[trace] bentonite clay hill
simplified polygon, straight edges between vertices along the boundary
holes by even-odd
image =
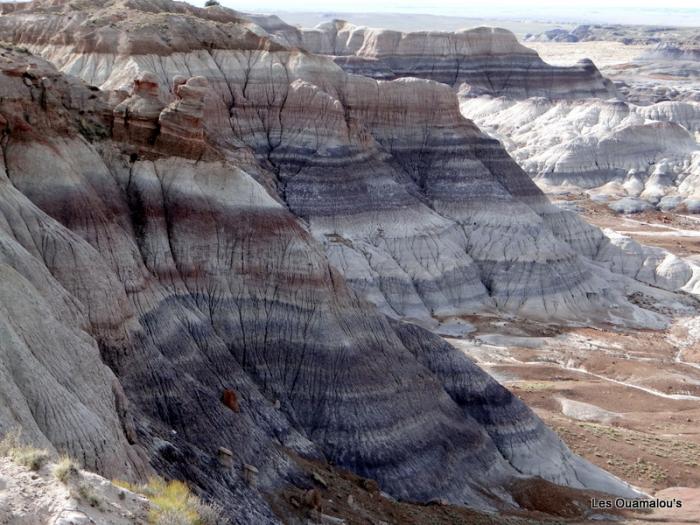
[[[89,83],[62,74],[45,60],[8,46],[1,51],[0,268],[2,350],[0,431],[19,425],[29,442],[79,458],[85,466],[109,477],[143,478],[153,472],[188,480],[203,496],[219,501],[239,523],[278,522],[264,495],[312,483],[292,458],[296,454],[336,465],[374,479],[392,497],[423,502],[433,499],[490,510],[516,507],[513,487],[534,477],[575,488],[634,495],[628,486],[573,454],[529,409],[461,353],[427,330],[398,319],[417,318],[431,327],[448,317],[491,308],[532,317],[662,326],[668,318],[627,301],[627,293],[656,295],[694,286],[692,266],[663,251],[629,243],[621,247],[571,214],[554,207],[498,144],[461,116],[453,89],[428,80],[402,79],[387,83],[348,74],[330,60],[272,42],[234,12],[217,8],[204,10],[165,0],[112,2],[35,2],[0,17],[0,38],[20,44]],[[233,452],[233,468],[216,460],[220,446]]]
[[[635,257],[622,260],[624,252],[598,231],[552,205],[498,144],[461,116],[453,91],[441,84],[412,78],[385,83],[345,73],[328,59],[284,48],[247,30],[252,22],[240,23],[239,14],[220,8],[198,10],[181,3],[101,2],[91,10],[74,3],[38,4],[0,19],[0,38],[19,43],[48,58],[64,70],[112,93],[111,101],[121,102],[115,113],[115,138],[132,142],[131,153],[178,143],[177,154],[198,158],[205,149],[201,137],[217,144],[227,157],[256,163],[251,174],[295,215],[303,219],[335,265],[355,289],[391,316],[430,320],[496,307],[531,316],[565,319],[622,319],[657,324],[659,320],[630,305],[624,298],[624,287],[605,279],[605,270],[624,273],[640,281],[671,290],[694,288],[692,267],[658,250],[639,249]],[[167,111],[162,127],[158,115],[175,97],[175,90],[186,92],[188,101],[200,90],[199,105],[180,100],[181,112]],[[183,88],[179,84],[192,75],[204,77]],[[591,270],[590,259],[605,267]],[[609,305],[618,305],[611,316]]]
[[[697,189],[700,176],[700,149],[696,136],[700,127],[700,95],[698,75],[697,30],[692,28],[615,28],[615,33],[634,41],[639,32],[651,40],[669,37],[669,41],[637,50],[637,57],[606,69],[619,88],[602,76],[591,60],[584,58],[575,63],[571,56],[583,56],[595,50],[577,44],[559,44],[568,66],[547,64],[535,51],[520,44],[513,34],[505,30],[485,27],[455,32],[402,32],[356,26],[341,20],[324,23],[312,29],[300,29],[288,25],[275,17],[252,16],[253,20],[270,32],[276,40],[328,56],[346,71],[385,80],[413,76],[447,84],[459,91],[462,113],[504,144],[508,151],[545,191],[592,190],[594,197],[609,201],[612,209],[619,212],[637,212],[653,209],[699,212],[700,196]],[[614,62],[617,42],[606,42],[596,58]],[[594,39],[621,39],[604,33],[602,28],[593,28]],[[543,53],[549,44],[537,45]]]
[[[104,95],[63,77],[43,61],[5,49],[2,56],[3,182],[3,303],[3,431],[19,424],[28,441],[81,458],[87,467],[113,477],[137,478],[153,471],[187,479],[224,504],[245,523],[276,520],[258,492],[243,481],[246,463],[259,470],[258,489],[273,492],[283,480],[299,478],[285,451],[329,459],[379,481],[384,490],[398,497],[425,501],[438,496],[452,502],[496,509],[505,505],[500,491],[523,473],[543,476],[560,483],[630,494],[623,484],[572,455],[524,405],[473,365],[471,361],[424,330],[389,322],[351,292],[298,220],[240,167],[209,152],[196,161],[161,151],[180,111],[196,105],[186,97],[205,81],[196,78],[178,87],[180,98],[161,111],[155,140],[134,154],[133,149],[147,133],[145,123],[122,127],[123,106],[109,107]],[[235,451],[235,469],[220,467],[215,457],[220,446]],[[153,90],[153,83],[140,79],[128,107],[148,106],[132,99]],[[103,141],[112,127],[115,139],[128,132],[131,142]],[[226,388],[235,392],[236,404],[220,402]]]
[[[467,85],[471,95],[487,94],[517,97],[550,96],[569,98],[579,96],[616,96],[612,83],[601,75],[591,61],[584,60],[572,67],[551,66],[543,61],[536,52],[520,44],[511,32],[500,28],[482,27],[454,32],[416,32],[406,33],[383,29],[359,27],[342,20],[334,20],[310,29],[298,29],[285,24],[275,17],[252,16],[253,20],[271,33],[281,43],[300,47],[314,53],[329,56],[346,71],[380,79],[394,79],[404,77],[426,78],[457,87]]]

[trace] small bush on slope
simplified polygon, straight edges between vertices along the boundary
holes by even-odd
[[[54,466],[53,469],[53,474],[56,479],[65,484],[69,481],[69,479],[77,475],[79,468],[77,464],[72,459],[67,456],[62,456]]]
[[[13,430],[6,433],[0,442],[0,456],[8,457],[15,462],[28,468],[33,471],[40,470],[50,457],[49,453],[45,450],[39,449],[33,447],[22,445],[20,439],[20,434],[18,430]]]
[[[150,500],[152,505],[149,515],[149,522],[155,525],[226,525],[230,522],[223,516],[222,511],[218,506],[205,503],[190,491],[186,484],[177,480],[167,482],[158,478],[151,478],[147,484],[141,486],[115,480],[113,483],[133,492],[141,494]]]
[[[223,514],[223,510],[219,505],[210,503],[205,503],[200,500],[197,503],[197,511],[199,515],[200,525],[228,525],[229,521]]]
[[[15,428],[7,432],[0,440],[0,456],[5,457],[10,457],[12,451],[20,446],[20,436],[19,429]]]
[[[21,449],[15,450],[11,457],[15,462],[28,468],[33,471],[38,471],[47,463],[50,457],[48,451],[27,447],[22,447]]]
[[[80,484],[77,489],[77,492],[72,495],[77,498],[87,502],[91,507],[99,508],[101,504],[100,500],[89,485],[84,484]]]

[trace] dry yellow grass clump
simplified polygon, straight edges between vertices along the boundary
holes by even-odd
[[[80,467],[68,456],[62,456],[53,467],[53,474],[56,479],[65,484],[73,477],[77,476]]]
[[[0,456],[8,457],[18,464],[22,465],[33,471],[38,471],[47,463],[50,458],[48,451],[25,445],[21,443],[19,431],[8,431],[0,441]]]
[[[137,485],[120,481],[114,481],[115,484],[146,497],[151,502],[151,509],[149,513],[149,522],[155,525],[227,525],[228,519],[223,516],[222,510],[218,506],[202,502],[196,495],[192,493],[187,485],[181,481],[175,480],[167,482],[159,478],[151,478],[146,485]]]

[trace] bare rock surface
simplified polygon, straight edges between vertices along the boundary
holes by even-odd
[[[246,162],[261,165],[273,176],[263,175],[292,213],[309,222],[313,236],[323,244],[332,263],[345,275],[351,285],[390,316],[420,319],[429,324],[433,316],[448,317],[495,306],[533,316],[554,316],[561,319],[605,318],[608,303],[618,299],[608,285],[595,278],[577,256],[594,254],[605,239],[569,214],[552,207],[501,147],[460,116],[454,93],[445,86],[427,80],[401,79],[390,83],[347,74],[328,59],[298,51],[281,49],[265,39],[258,50],[248,50],[247,24],[213,22],[210,14],[191,23],[215,33],[232,24],[231,33],[242,32],[240,41],[223,41],[212,49],[203,49],[203,36],[186,53],[179,47],[146,54],[133,54],[130,48],[109,54],[95,49],[46,42],[29,31],[18,31],[36,15],[22,12],[4,19],[10,35],[88,82],[132,93],[114,109],[115,139],[129,142],[133,155],[148,154],[176,144],[166,122],[183,103],[177,96],[182,78],[192,74],[206,78],[211,95],[203,97],[203,134]],[[184,23],[191,18],[165,6],[157,16],[137,5],[119,15],[128,41],[143,39],[153,26],[133,21],[168,15]],[[43,13],[56,28],[76,24],[70,7],[60,3]],[[183,149],[176,147],[166,151],[182,155],[189,149],[200,156],[202,148],[186,138]],[[483,45],[521,49],[516,41],[493,39]],[[492,215],[494,202],[507,202],[513,213]],[[99,4],[97,14],[113,12],[112,4]],[[569,279],[551,279],[552,268]],[[80,60],[67,59],[79,53]]]
[[[628,45],[636,44],[655,45],[671,42],[683,43],[688,46],[698,41],[698,29],[694,27],[689,27],[662,25],[590,24],[581,24],[570,30],[558,28],[537,34],[532,34],[525,37],[525,41],[557,41],[578,42],[601,41],[618,41]]]
[[[547,61],[560,66],[573,65],[576,60],[586,56],[593,58],[603,74],[614,82],[622,99],[613,100],[602,97],[578,97],[572,101],[555,100],[550,97],[515,100],[511,97],[471,98],[467,90],[462,98],[462,112],[486,131],[502,140],[509,151],[546,192],[586,191],[592,196],[610,201],[611,207],[623,213],[642,211],[652,205],[660,210],[695,213],[697,198],[698,117],[700,109],[700,59],[697,50],[700,33],[693,27],[630,26],[586,25],[569,32],[556,31],[550,35],[555,42],[545,35],[536,43],[527,38],[524,45],[532,45]]]
[[[380,79],[392,79],[410,76],[429,79],[450,85],[459,91],[464,114],[485,130],[503,141],[509,151],[546,191],[553,187],[598,188],[612,181],[617,185],[634,184],[635,179],[647,186],[641,199],[656,207],[662,198],[680,196],[673,206],[679,209],[696,210],[695,184],[683,184],[684,179],[695,180],[697,151],[698,81],[697,29],[691,28],[585,25],[570,31],[556,29],[528,40],[567,42],[570,47],[579,42],[592,43],[607,40],[636,48],[639,56],[630,62],[605,69],[617,80],[617,88],[585,57],[576,62],[548,64],[533,50],[519,43],[513,34],[501,29],[483,28],[451,32],[403,32],[356,26],[342,20],[327,21],[312,29],[297,29],[278,20],[252,17],[277,41],[329,56],[346,71]],[[621,212],[639,212],[648,204],[629,205],[639,195],[631,191],[614,198],[630,197],[612,207]],[[660,181],[655,171],[666,168],[668,175]],[[671,86],[665,86],[659,79],[673,79]],[[614,188],[601,188],[608,195]]]
[[[126,113],[104,111],[104,95],[98,93],[93,110],[79,114],[63,104],[66,89],[78,100],[92,91],[35,59],[29,70],[52,82],[54,97],[43,107],[33,101],[34,82],[25,83],[28,58],[6,50],[2,80],[8,94],[1,111],[8,124],[3,141],[3,167],[9,191],[4,194],[4,207],[15,200],[16,213],[5,212],[5,237],[26,262],[10,259],[2,293],[9,294],[15,285],[42,310],[6,314],[21,337],[3,340],[3,356],[18,354],[18,364],[10,367],[12,381],[25,391],[13,394],[18,402],[37,404],[45,398],[17,367],[32,354],[42,361],[51,357],[75,368],[93,366],[88,376],[71,383],[89,406],[99,403],[94,433],[112,438],[116,459],[134,458],[120,466],[107,465],[109,447],[91,440],[84,415],[79,425],[53,408],[52,416],[43,421],[34,409],[18,421],[17,412],[3,414],[2,429],[46,427],[41,433],[25,433],[32,442],[95,458],[95,470],[138,479],[151,467],[165,476],[184,477],[227,506],[230,513],[245,521],[276,522],[258,490],[269,490],[295,475],[283,448],[314,456],[322,453],[337,463],[378,480],[383,488],[398,497],[423,500],[446,496],[451,502],[494,509],[508,504],[499,492],[483,493],[527,471],[521,464],[517,471],[486,429],[465,414],[402,342],[388,322],[347,287],[341,275],[329,265],[322,248],[295,217],[239,164],[223,160],[191,160],[162,149],[159,140],[142,142],[147,123],[168,120],[153,109],[154,82],[145,74],[138,78]],[[563,447],[561,463],[545,473],[533,463],[531,472],[577,486],[631,494],[622,483],[577,460]],[[116,140],[87,141],[79,129],[107,129],[113,120]],[[135,135],[118,135],[118,115],[141,119]],[[78,338],[97,362],[91,366],[86,353],[73,365],[59,347],[76,351]],[[236,413],[219,401],[225,388],[236,390],[240,408]],[[222,445],[235,453],[233,468],[221,469],[216,456]],[[41,382],[61,381],[60,367],[32,374]],[[52,394],[63,411],[82,410],[78,400],[58,397]],[[243,464],[258,469],[257,489],[248,483]],[[112,381],[94,393],[85,386],[100,379],[99,371]],[[52,346],[41,345],[39,324],[53,334]],[[533,420],[529,410],[521,405],[512,417]],[[76,334],[63,343],[60,334],[72,327]],[[37,282],[35,291],[27,292],[29,278]],[[179,84],[196,88],[201,79]],[[438,340],[427,332],[419,333],[427,341]],[[11,308],[22,308],[22,302],[14,297]],[[40,136],[30,122],[43,127]],[[59,300],[51,309],[41,304]]]

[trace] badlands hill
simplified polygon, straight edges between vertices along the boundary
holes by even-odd
[[[545,482],[624,495],[635,494],[626,484],[572,454],[535,414],[464,355],[425,328],[460,330],[456,317],[482,310],[561,321],[663,326],[668,319],[628,301],[630,293],[654,295],[695,288],[694,267],[662,251],[610,239],[572,214],[553,206],[499,144],[462,116],[453,88],[430,80],[403,78],[388,82],[347,73],[329,58],[281,45],[250,20],[222,8],[199,9],[166,0],[36,1],[0,16],[0,40],[12,43],[0,50],[0,162],[1,382],[0,432],[19,425],[28,442],[73,456],[104,476],[139,480],[153,473],[188,480],[204,497],[218,501],[240,523],[278,523],[266,497],[290,485],[308,487],[312,483],[293,457],[321,459],[374,480],[394,498],[425,502],[435,499],[494,511],[518,507],[512,496],[516,484]],[[233,453],[232,467],[216,458],[222,447]]]
[[[549,191],[599,188],[603,198],[611,199],[611,207],[618,211],[641,211],[655,206],[663,210],[700,211],[700,196],[697,192],[700,161],[700,150],[696,138],[700,124],[700,100],[697,47],[698,31],[692,28],[650,28],[614,26],[582,26],[571,32],[577,36],[566,41],[610,40],[652,43],[636,62],[617,72],[618,86],[602,76],[590,59],[567,66],[546,64],[536,52],[518,43],[513,33],[498,28],[479,28],[455,32],[402,32],[360,27],[338,20],[309,29],[294,28],[273,17],[251,17],[274,36],[276,40],[329,56],[346,71],[387,80],[408,76],[434,80],[451,86],[459,92],[462,113],[504,144],[507,150],[541,187]],[[659,79],[671,79],[671,88],[660,84]],[[550,40],[562,40],[562,33],[552,34]]]
[[[633,25],[611,24],[581,24],[570,30],[555,28],[536,34],[525,35],[524,40],[529,41],[587,42],[594,41],[603,41],[607,42],[618,41],[628,45],[636,44],[653,45],[665,45],[671,42],[689,47],[698,42],[698,27],[677,27],[665,25]]]
[[[551,191],[576,189],[591,190],[602,199],[626,199],[633,205],[628,211],[641,211],[656,206],[662,210],[678,209],[695,213],[700,212],[700,198],[698,180],[700,176],[700,149],[695,137],[700,125],[700,104],[696,102],[667,101],[645,106],[619,101],[588,99],[566,102],[537,98],[521,101],[502,99],[469,99],[462,100],[462,111],[502,140],[513,156],[533,177],[540,186]]]
[[[598,98],[580,98],[574,101],[559,101],[543,98],[517,100],[505,98],[462,97],[462,112],[502,141],[510,153],[541,187],[548,191],[588,191],[594,198],[610,202],[610,207],[619,211],[641,211],[655,207],[660,210],[698,213],[700,209],[700,146],[698,139],[700,128],[700,76],[696,75],[700,62],[687,62],[680,59],[660,57],[651,51],[629,66],[628,72],[618,78],[627,100],[605,100]]]
[[[394,79],[404,77],[421,77],[454,86],[468,86],[472,95],[482,94],[503,95],[519,98],[533,96],[571,97],[580,96],[616,96],[611,83],[602,77],[590,61],[583,61],[573,67],[557,67],[548,65],[532,50],[520,44],[511,32],[498,28],[482,27],[454,32],[427,31],[406,33],[392,30],[359,27],[340,19],[323,23],[312,29],[296,29],[273,18],[251,17],[262,27],[274,35],[278,41],[330,57],[346,71],[380,79]]]

